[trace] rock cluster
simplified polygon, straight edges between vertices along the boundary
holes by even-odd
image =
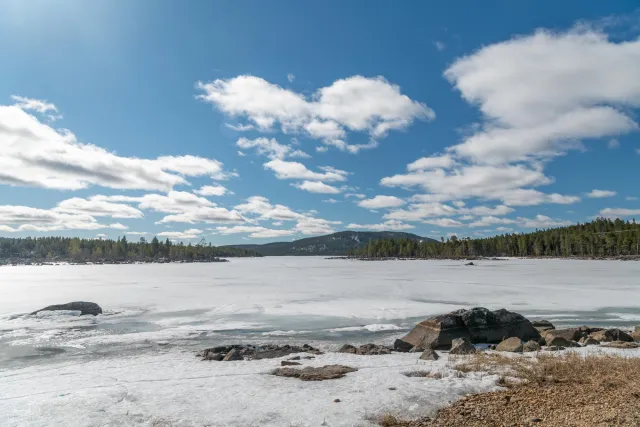
[[[267,345],[263,346],[243,345],[238,345],[220,346],[206,349],[198,355],[204,359],[202,360],[222,361],[253,360],[277,358],[286,356],[290,354],[299,353],[322,354],[319,350],[314,348],[307,344],[301,346],[281,345]]]
[[[460,338],[465,338],[471,343],[498,343],[508,337],[517,337],[524,341],[539,339],[540,334],[524,316],[504,309],[493,311],[483,308],[474,308],[468,310],[464,309],[433,317],[419,323],[405,336],[395,342],[394,347],[396,351],[408,351],[415,346],[419,346],[423,348],[446,349],[451,348],[453,340]]]
[[[356,348],[355,346],[348,344],[343,345],[338,351],[340,353],[344,353],[362,355],[378,355],[391,354],[391,350],[386,347],[370,343],[362,345]]]

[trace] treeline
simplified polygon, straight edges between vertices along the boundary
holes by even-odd
[[[0,238],[0,262],[35,262],[58,261],[89,262],[131,262],[140,261],[145,262],[178,261],[214,261],[220,257],[239,257],[262,256],[254,252],[244,249],[229,247],[220,248],[202,243],[197,245],[178,243],[172,243],[168,238],[165,242],[158,240],[156,236],[148,242],[144,237],[136,242],[129,242],[125,236],[116,240],[87,239],[60,237],[45,237],[33,238],[26,238]]]
[[[440,242],[422,242],[405,239],[385,239],[374,241],[360,249],[350,251],[349,256],[372,258],[393,257],[414,258],[451,258],[481,256],[487,257],[506,256],[520,257],[537,256],[568,257],[608,257],[640,255],[640,226],[634,221],[612,220],[604,218],[599,218],[591,222],[566,227],[535,231],[531,233],[523,233],[505,234],[492,237],[475,239],[468,238],[460,239],[454,236]]]

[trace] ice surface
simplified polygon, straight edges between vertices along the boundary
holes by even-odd
[[[508,308],[531,318],[548,318],[558,325],[584,324],[630,326],[640,322],[640,262],[539,260],[477,261],[473,268],[454,261],[407,261],[369,262],[284,257],[256,259],[234,259],[229,263],[72,266],[68,265],[0,267],[0,425],[160,425],[322,425],[366,425],[365,415],[386,411],[416,414],[432,410],[460,394],[492,387],[490,379],[449,377],[440,381],[410,378],[398,374],[420,363],[448,369],[446,358],[433,362],[417,362],[417,355],[361,356],[327,354],[305,364],[343,363],[364,368],[339,380],[315,384],[265,375],[279,360],[229,363],[199,362],[194,356],[195,351],[213,345],[243,342],[309,343],[327,349],[350,343],[378,342],[388,344],[425,317],[465,307]],[[78,312],[43,312],[31,317],[28,313],[46,306],[78,300],[100,303],[105,313],[98,316],[78,316]]]

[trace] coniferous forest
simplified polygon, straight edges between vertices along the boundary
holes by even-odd
[[[640,255],[640,226],[634,221],[612,220],[604,218],[599,218],[591,222],[559,228],[540,230],[530,233],[506,234],[476,239],[451,237],[438,243],[426,241],[417,241],[406,239],[383,239],[371,242],[361,249],[350,251],[349,256],[368,258],[400,257],[405,258],[438,258],[491,257],[509,256],[514,257],[619,257]]]
[[[34,238],[0,238],[0,263],[19,262],[53,262],[57,261],[114,263],[127,262],[165,262],[176,261],[197,262],[215,261],[222,257],[262,256],[250,250],[230,247],[221,248],[202,243],[196,245],[171,242],[168,238],[164,243],[155,237],[149,241],[143,238],[136,242],[129,242],[125,236],[116,240],[98,239],[88,239],[61,237],[46,237]]]

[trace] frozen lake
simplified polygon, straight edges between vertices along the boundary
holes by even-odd
[[[274,257],[257,259],[232,259],[230,263],[69,266],[26,266],[0,267],[0,382],[0,415],[0,425],[51,425],[46,416],[73,412],[80,415],[76,424],[61,421],[52,425],[144,425],[170,420],[168,425],[322,425],[353,425],[370,411],[383,407],[404,411],[435,407],[464,392],[493,387],[490,380],[464,381],[453,378],[451,383],[429,384],[398,376],[399,371],[417,363],[414,354],[371,357],[327,354],[316,361],[345,361],[366,368],[345,379],[302,387],[298,383],[263,375],[280,361],[217,363],[200,362],[192,354],[205,346],[243,342],[309,343],[328,350],[344,343],[391,342],[425,317],[465,307],[507,308],[533,318],[547,318],[560,325],[588,324],[626,326],[640,324],[640,262],[540,260],[475,261],[476,267],[455,261],[404,261],[364,262],[315,258]],[[100,303],[105,313],[99,316],[79,316],[69,313],[27,315],[44,306],[78,300]],[[291,413],[267,392],[277,384],[293,385],[278,392],[296,401],[327,415],[301,419],[294,409]],[[348,417],[329,398],[337,393],[343,397],[355,393]],[[224,389],[236,398],[218,395],[216,375],[240,377]],[[205,390],[221,402],[230,399],[223,410],[202,402]],[[389,395],[371,391],[390,384],[401,385],[401,392]],[[195,395],[178,401],[172,391]],[[308,391],[313,389],[320,401],[309,400]],[[244,411],[245,418],[234,418],[234,411]],[[80,386],[90,381],[91,387]]]

